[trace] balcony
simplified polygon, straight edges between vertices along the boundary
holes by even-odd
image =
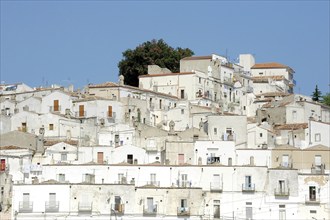
[[[312,195],[306,195],[305,198],[305,204],[313,205],[313,204],[317,205],[320,204],[320,195],[316,195],[310,194]]]
[[[75,117],[77,118],[81,118],[86,117],[86,111],[78,111],[76,112],[75,113]]]
[[[290,195],[290,188],[275,188],[274,191],[274,195],[278,197],[286,197]]]
[[[153,205],[143,206],[143,215],[146,216],[156,216],[157,214],[157,205],[155,204]]]
[[[107,118],[109,122],[115,122],[116,118],[116,112],[107,112],[106,117]]]
[[[220,157],[208,157],[207,160],[207,164],[221,163],[220,162]]]
[[[222,192],[223,190],[223,183],[221,182],[212,182],[214,183],[210,183],[210,191],[213,192]]]
[[[45,203],[45,212],[59,212],[59,201],[48,201],[46,202]]]
[[[320,164],[322,165],[312,166],[311,169],[311,173],[314,174],[325,174],[325,164]]]
[[[177,181],[177,183],[178,187],[187,188],[187,187],[191,187],[191,181]]]
[[[22,213],[29,213],[33,212],[33,202],[29,201],[23,201],[19,202],[19,212]]]
[[[78,205],[78,212],[81,214],[85,213],[87,214],[92,212],[92,202],[88,203],[90,202],[79,202]]]
[[[254,192],[255,190],[255,184],[249,183],[247,184],[242,184],[242,192]]]
[[[227,85],[232,86],[233,85],[233,81],[232,78],[226,77],[223,78],[223,83]]]
[[[49,111],[52,112],[60,112],[61,110],[61,106],[60,105],[58,106],[49,106]]]
[[[159,187],[160,185],[160,181],[147,181],[146,187],[147,186],[155,186]]]
[[[188,207],[178,207],[177,210],[177,216],[190,216],[190,208]]]
[[[125,208],[125,204],[112,204],[111,209],[115,211],[117,215],[118,214],[124,214]]]

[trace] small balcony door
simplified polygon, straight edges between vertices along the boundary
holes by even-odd
[[[84,117],[84,105],[79,105],[79,117]]]
[[[152,197],[148,197],[147,200],[147,207],[148,213],[152,213],[154,211],[153,198]]]
[[[97,152],[97,163],[99,164],[103,164],[104,162],[104,157],[103,152]]]
[[[49,207],[56,207],[56,193],[49,193]]]
[[[316,199],[316,187],[314,186],[310,186],[309,189],[309,200],[311,201],[315,201]]]
[[[59,100],[54,100],[53,103],[54,106],[53,107],[54,111],[59,111]]]

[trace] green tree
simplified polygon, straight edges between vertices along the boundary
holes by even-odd
[[[124,82],[125,84],[137,87],[139,83],[138,76],[142,75],[147,74],[147,65],[157,65],[163,68],[167,68],[173,72],[179,72],[180,66],[180,61],[182,58],[191,56],[195,53],[188,48],[181,48],[179,47],[175,49],[171,47],[162,39],[159,40],[153,40],[142,43],[133,50],[129,49],[123,52],[123,59],[118,63],[119,71],[119,75],[123,75],[125,77]]]
[[[312,100],[315,101],[322,101],[319,99],[323,96],[321,96],[321,91],[319,90],[317,84],[315,88],[315,89],[312,95]]]
[[[322,103],[328,106],[330,106],[330,93],[327,93],[327,94],[323,96],[323,100]]]

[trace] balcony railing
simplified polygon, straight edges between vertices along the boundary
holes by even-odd
[[[250,183],[248,184],[242,184],[242,191],[245,192],[254,192],[255,190],[255,184]]]
[[[33,212],[33,202],[29,201],[23,201],[19,202],[19,212],[24,213],[29,213]]]
[[[143,215],[149,215],[147,216],[153,215],[157,215],[157,206],[155,203],[154,205],[148,206],[144,206],[143,209]]]
[[[113,210],[118,214],[124,214],[125,208],[125,204],[112,204],[111,209],[112,207],[112,211]]]
[[[191,181],[177,181],[178,188],[179,187],[184,187],[182,188],[191,187]]]
[[[306,195],[305,198],[305,203],[308,204],[319,204],[320,202],[320,195]]]
[[[188,207],[178,207],[177,210],[177,215],[180,216],[190,216],[190,208]]]
[[[210,186],[210,191],[213,192],[222,192],[223,188],[223,183],[221,182],[214,182],[212,183],[211,181]]]
[[[49,111],[52,112],[57,112],[61,111],[61,106],[60,105],[55,107],[54,106],[50,106]]]
[[[159,187],[160,185],[160,181],[147,181],[147,184],[145,185],[150,186],[155,186]]]
[[[290,194],[290,188],[275,188],[274,191],[274,195],[277,196],[289,196]]]
[[[59,201],[49,201],[45,202],[45,212],[58,212],[59,210]]]
[[[78,111],[76,112],[75,113],[75,117],[77,118],[82,117],[86,117],[86,111]]]
[[[220,163],[220,157],[208,157],[207,160],[207,164]]]
[[[325,169],[325,164],[323,164],[316,166],[312,166],[311,169],[311,173],[314,174],[324,174],[325,172],[324,173]]]
[[[78,212],[86,212],[88,213],[92,212],[92,202],[88,203],[86,202],[80,203],[79,201],[78,206]]]

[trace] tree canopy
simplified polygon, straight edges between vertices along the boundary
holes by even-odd
[[[128,49],[123,52],[123,59],[118,63],[119,71],[119,75],[123,75],[125,84],[137,87],[139,83],[138,76],[146,74],[148,69],[148,65],[157,65],[163,68],[167,68],[173,72],[179,72],[180,66],[180,61],[182,58],[187,57],[194,55],[194,52],[188,48],[173,48],[166,43],[163,39],[158,40],[153,40],[145,42],[139,45],[134,49]]]
[[[328,106],[330,106],[330,93],[327,93],[327,94],[323,96],[323,100],[322,103]]]
[[[317,102],[322,101],[320,100],[322,96],[321,95],[321,91],[319,90],[317,84],[314,91],[312,94],[312,100],[315,101],[319,101]]]

